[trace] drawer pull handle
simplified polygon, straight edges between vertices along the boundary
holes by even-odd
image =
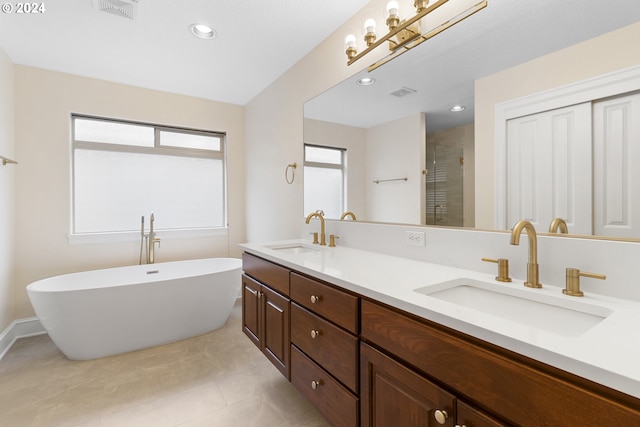
[[[310,299],[312,304],[317,304],[315,303],[319,302],[320,298],[319,296],[311,295]]]
[[[456,426],[454,427],[465,427],[467,426],[463,424],[463,425],[456,424]]]
[[[311,387],[314,391],[315,390],[320,386],[322,385],[322,381],[320,380],[316,381],[315,380],[311,381]]]
[[[313,338],[314,339],[320,336],[320,331],[318,330],[311,330],[311,334],[310,332],[311,338]]]
[[[437,422],[442,425],[445,424],[448,417],[448,413],[444,410],[436,410],[434,413],[434,417]]]

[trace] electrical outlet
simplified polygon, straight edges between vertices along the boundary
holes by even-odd
[[[410,246],[425,246],[425,232],[419,231],[406,231],[405,239],[405,243]]]

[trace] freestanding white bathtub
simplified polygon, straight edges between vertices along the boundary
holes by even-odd
[[[241,260],[230,258],[212,258],[122,267],[69,274],[49,278],[34,282],[27,286],[28,295],[39,319],[53,341],[70,360],[85,360],[118,354],[177,341],[212,331],[224,325],[240,292],[241,276]]]

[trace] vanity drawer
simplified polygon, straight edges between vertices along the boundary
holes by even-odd
[[[289,270],[273,263],[244,252],[242,257],[243,263],[243,269],[246,274],[286,296],[289,296]]]
[[[355,334],[358,334],[358,297],[352,295],[334,288],[330,286],[292,272],[291,277],[291,299],[310,310],[346,329]]]
[[[374,343],[476,403],[480,407],[490,408],[510,423],[524,427],[563,426],[637,425],[640,415],[640,409],[631,400],[628,396],[563,371],[470,337],[456,333],[452,333],[411,316],[363,299],[361,304],[362,320],[362,339]]]
[[[353,427],[358,425],[358,398],[351,393],[294,346],[291,347],[291,367],[292,371],[291,382],[327,419],[334,427]]]
[[[358,360],[358,338],[341,329],[308,311],[293,302],[291,306],[291,342],[299,348],[332,375],[353,391],[357,392]]]

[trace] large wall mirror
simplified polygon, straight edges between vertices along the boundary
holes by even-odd
[[[367,57],[352,66],[361,68],[350,78],[305,103],[304,108],[304,143],[311,146],[336,147],[344,150],[344,162],[341,166],[346,184],[340,196],[347,202],[335,201],[331,212],[325,212],[328,218],[339,218],[340,211],[353,211],[359,220],[376,222],[506,229],[504,212],[497,214],[493,227],[476,223],[476,199],[491,197],[490,203],[498,205],[493,189],[485,195],[475,182],[476,170],[484,167],[476,162],[474,81],[517,65],[638,22],[640,18],[640,3],[626,0],[603,1],[599,0],[569,1],[545,0],[489,0],[488,7],[425,43],[371,72],[366,71]],[[305,188],[305,213],[325,208],[315,205],[309,189]],[[536,75],[522,76],[522,84],[527,85]],[[367,86],[361,80],[366,77],[376,81]],[[464,106],[462,111],[451,111],[456,106]],[[581,229],[574,234],[592,234]],[[623,237],[640,238],[639,234]],[[527,162],[526,153],[519,156]],[[619,50],[619,45],[606,47]],[[548,70],[550,74],[564,70]],[[522,219],[527,212],[518,212]]]

